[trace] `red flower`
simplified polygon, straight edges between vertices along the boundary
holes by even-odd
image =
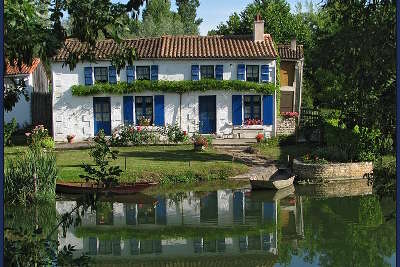
[[[141,126],[138,126],[137,128],[137,132],[138,130],[139,132],[142,130]]]
[[[183,131],[184,136],[188,135],[187,134],[187,132],[185,131]]]

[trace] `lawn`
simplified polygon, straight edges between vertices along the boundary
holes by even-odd
[[[247,171],[248,167],[240,163],[232,163],[232,158],[226,155],[220,154],[214,150],[210,149],[203,152],[193,152],[193,145],[181,145],[177,146],[149,146],[127,147],[115,148],[119,153],[118,159],[111,164],[118,165],[124,170],[119,182],[154,181],[167,183],[206,181],[224,179]],[[56,151],[57,159],[57,165],[59,168],[59,176],[58,181],[69,182],[82,182],[78,174],[83,174],[82,163],[93,163],[88,153],[89,149],[71,150]],[[5,147],[5,156],[6,159],[23,151],[25,147]],[[126,160],[126,171],[125,168],[125,158]]]
[[[262,155],[272,160],[276,160],[280,163],[286,163],[289,155],[292,157],[296,158],[308,153],[312,152],[314,148],[314,146],[306,143],[303,144],[299,143],[301,144],[291,145],[276,145],[258,144],[254,146],[256,147],[261,154]]]

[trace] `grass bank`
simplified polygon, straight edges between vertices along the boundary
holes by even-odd
[[[209,149],[203,152],[193,152],[193,145],[181,145],[177,146],[143,146],[114,148],[120,152],[117,160],[112,162],[112,165],[119,165],[123,171],[119,182],[152,181],[160,182],[164,184],[187,183],[202,181],[208,181],[223,180],[236,175],[244,173],[248,170],[247,166],[241,163],[233,162],[230,156],[221,154],[212,149]],[[88,153],[89,149],[83,149],[79,150],[72,150],[56,151],[57,161],[57,166],[59,170],[58,177],[58,181],[65,182],[82,182],[78,174],[83,174],[82,163],[93,163]],[[5,159],[12,157],[24,151],[25,147],[5,147]]]
[[[312,144],[301,143],[293,145],[286,145],[274,144],[263,143],[259,144],[255,144],[254,146],[260,153],[260,154],[269,159],[278,161],[280,163],[286,163],[288,155],[295,158],[299,157],[307,153],[311,153],[315,148]]]

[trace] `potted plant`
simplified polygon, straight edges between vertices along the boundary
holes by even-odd
[[[72,143],[75,136],[74,134],[69,134],[71,135],[67,135],[67,137],[68,143]]]
[[[195,135],[193,136],[194,150],[197,151],[201,151],[205,149],[208,145],[208,141],[207,140],[204,136],[200,135]]]
[[[260,133],[259,132],[256,136],[256,139],[259,144],[263,139],[264,141],[264,134]]]

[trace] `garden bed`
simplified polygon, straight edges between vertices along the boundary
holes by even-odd
[[[359,179],[363,179],[367,180],[368,174],[372,173],[373,169],[373,162],[363,162],[341,163],[305,163],[299,160],[293,159],[293,171],[296,176],[296,180],[301,181],[308,181],[311,183],[322,183],[325,181],[333,181],[344,180]]]

